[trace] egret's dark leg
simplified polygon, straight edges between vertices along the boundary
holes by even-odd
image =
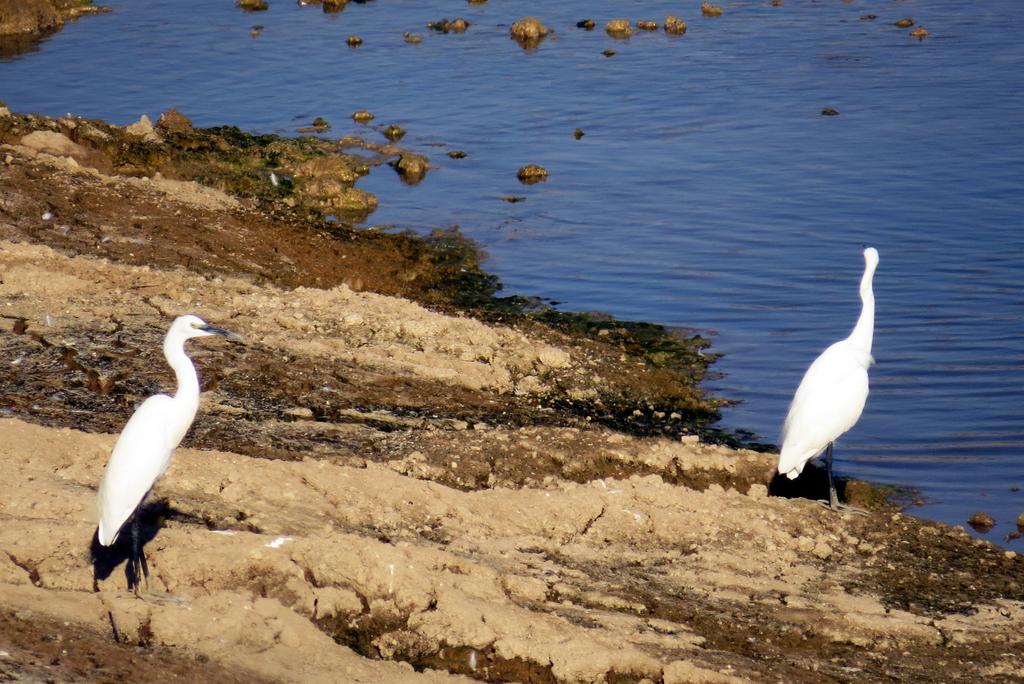
[[[840,503],[838,497],[834,482],[833,473],[833,443],[829,443],[826,449],[825,460],[829,489],[829,502],[820,501],[821,504],[826,505],[832,510],[835,511],[868,515],[868,512],[860,508]]]
[[[829,507],[834,510],[839,510],[839,504],[833,477],[833,444],[831,441],[827,447],[825,457],[829,489]]]
[[[148,589],[148,567],[143,548],[141,534],[141,525],[140,518],[143,505],[148,495],[148,491],[134,511],[129,524],[131,528],[131,546],[126,573],[128,580],[129,589],[134,591],[138,596],[140,580],[144,579]]]
[[[140,572],[148,587],[148,567],[141,541],[141,527],[139,518],[141,506],[133,515],[131,534],[132,534],[132,556],[131,561],[133,564],[135,579],[137,589],[140,576]]]

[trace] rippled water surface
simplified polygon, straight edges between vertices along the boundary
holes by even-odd
[[[844,474],[919,488],[929,501],[918,513],[960,525],[979,508],[995,515],[999,524],[988,538],[1003,540],[1024,508],[1024,378],[1024,48],[1019,40],[1024,24],[1018,0],[852,0],[721,1],[723,18],[701,18],[697,2],[449,2],[389,0],[350,5],[339,15],[279,0],[266,13],[246,14],[226,1],[182,0],[175,3],[109,2],[115,13],[79,20],[29,53],[0,62],[0,96],[14,111],[84,115],[123,124],[176,106],[198,125],[234,124],[251,131],[289,133],[320,115],[334,124],[330,135],[378,133],[350,122],[354,109],[373,110],[376,129],[395,122],[410,131],[401,144],[427,154],[436,167],[418,187],[403,186],[386,167],[360,182],[382,200],[371,222],[421,230],[456,224],[484,246],[507,291],[551,298],[566,307],[713,331],[722,358],[714,390],[745,402],[725,415],[725,427],[750,429],[772,442],[802,372],[821,349],[849,333],[860,310],[857,289],[865,243],[880,249],[872,392],[863,418],[837,445],[837,467]],[[614,17],[662,19],[671,12],[689,22],[685,37],[642,33],[626,41],[610,39],[599,27]],[[507,38],[510,23],[533,13],[557,33],[528,53]],[[433,34],[425,23],[459,15],[473,24],[465,34]],[[525,187],[514,176],[525,163],[540,163],[551,172],[547,183]],[[911,16],[932,33],[920,42],[892,23]],[[574,28],[586,16],[599,21],[593,33]],[[420,46],[403,42],[406,30],[423,35]],[[351,33],[365,40],[358,50],[344,44]],[[451,161],[444,152],[463,149],[468,158]],[[266,27],[256,39],[249,35],[254,23]],[[823,107],[835,107],[840,116],[820,116]]]

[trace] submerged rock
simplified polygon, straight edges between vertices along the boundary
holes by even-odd
[[[360,110],[353,112],[352,117],[353,120],[358,123],[365,123],[370,121],[375,118],[373,114],[367,110]]]
[[[536,17],[531,16],[519,20],[513,23],[510,30],[511,38],[515,40],[524,48],[529,48],[536,47],[550,32],[548,28]]]
[[[585,136],[585,132],[580,128],[576,128],[573,133],[574,137],[578,140]]]
[[[322,7],[323,12],[328,13],[337,13],[343,11],[347,4],[347,0],[323,0]]]
[[[469,22],[462,18],[457,18],[453,20],[444,19],[433,22],[428,22],[427,27],[432,30],[443,33],[464,33],[470,26]]]
[[[587,19],[581,20],[576,23],[576,27],[589,31],[594,29],[596,26],[596,22],[592,19]]]
[[[455,159],[464,159],[467,155],[465,151],[459,150],[450,150],[447,154],[450,158]]]
[[[405,42],[412,44],[420,44],[422,41],[422,37],[418,35],[409,32],[405,32],[403,36]]]
[[[607,34],[615,38],[622,38],[631,36],[634,32],[628,19],[614,19],[607,22],[605,28]]]
[[[908,28],[914,25],[914,19],[907,17],[909,18],[904,18],[900,19],[895,22],[895,26],[899,28]]]
[[[724,15],[724,10],[720,7],[712,4],[712,3],[706,1],[702,3],[701,9],[702,15],[710,17],[716,17]]]
[[[383,135],[390,141],[395,142],[402,139],[406,133],[405,129],[395,124],[391,124],[383,131]]]
[[[236,6],[246,11],[250,12],[265,11],[269,9],[269,3],[265,0],[236,0]]]
[[[323,132],[330,129],[330,124],[323,118],[318,116],[314,120],[311,125],[302,127],[298,129],[298,132],[302,133]]]
[[[535,164],[529,164],[520,168],[517,173],[518,179],[525,184],[533,184],[538,182],[545,181],[548,177],[548,172],[545,168]]]
[[[403,152],[398,158],[390,163],[400,177],[403,182],[410,185],[415,185],[420,183],[426,175],[429,168],[429,164],[427,158],[421,155],[409,152]]]
[[[822,109],[821,114],[823,116],[839,116],[839,111],[832,107],[826,107]]]
[[[971,515],[967,522],[970,524],[973,529],[982,533],[988,533],[995,525],[995,519],[990,515],[982,511],[978,511]]]
[[[910,36],[922,40],[930,34],[924,27],[920,26],[909,33]]]
[[[351,47],[357,47],[362,46],[363,40],[360,36],[356,35],[351,35],[346,39],[346,43]]]
[[[636,25],[639,30],[650,31],[655,31],[659,28],[655,21],[647,20],[637,20]]]
[[[686,34],[687,26],[684,20],[674,15],[668,15],[664,21],[664,29],[666,33],[678,35]]]

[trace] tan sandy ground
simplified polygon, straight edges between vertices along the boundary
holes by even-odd
[[[775,457],[685,441],[635,437],[553,415],[541,402],[547,384],[556,381],[579,393],[601,380],[580,351],[512,329],[432,311],[407,300],[338,286],[293,289],[258,283],[242,270],[222,276],[101,259],[61,241],[61,229],[14,212],[42,190],[123,181],[81,171],[61,156],[9,148],[20,179],[0,210],[0,364],[0,675],[30,679],[84,680],[115,677],[121,656],[136,665],[135,678],[162,682],[172,670],[191,680],[227,681],[230,677],[302,682],[402,682],[459,678],[546,682],[1022,681],[1024,563],[1020,557],[951,529],[888,511],[867,517],[835,515],[811,501],[767,496]],[[172,315],[191,311],[246,336],[244,347],[208,340],[189,343],[207,387],[193,432],[154,491],[147,526],[150,583],[140,599],[126,591],[122,564],[90,562],[95,490],[119,427],[144,395],[172,387],[158,344]],[[135,191],[185,214],[195,202],[134,180]],[[202,208],[237,220],[242,209],[226,200]]]

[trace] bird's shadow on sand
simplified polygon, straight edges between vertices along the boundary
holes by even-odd
[[[130,518],[123,526],[115,543],[108,547],[100,544],[95,531],[90,544],[90,555],[94,570],[93,589],[97,592],[99,581],[108,579],[117,567],[123,563],[125,564],[125,575],[129,590],[134,590],[142,579],[136,575],[135,567],[129,560],[132,554],[132,536],[130,527],[132,523]],[[138,516],[140,527],[140,533],[139,540],[144,554],[145,545],[157,536],[163,520],[173,515],[173,510],[165,499],[144,503],[133,515]]]
[[[829,500],[829,486],[826,468],[815,463],[809,463],[798,478],[791,480],[787,477],[776,472],[768,486],[770,496],[785,498],[803,498],[813,500]],[[834,476],[834,482],[840,501],[847,501],[847,479]]]

